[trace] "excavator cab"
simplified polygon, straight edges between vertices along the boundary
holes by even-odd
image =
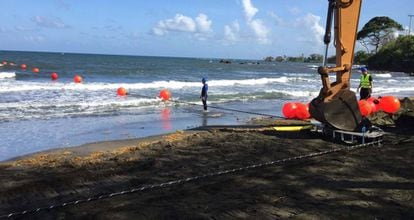
[[[321,122],[329,125],[336,129],[348,131],[356,131],[360,126],[362,121],[362,116],[360,112],[358,102],[355,93],[350,90],[350,82],[356,37],[362,0],[328,0],[329,4],[328,11],[324,42],[326,46],[323,65],[317,69],[320,74],[323,86],[318,96],[312,100],[309,106],[309,110],[312,117]],[[332,21],[334,20],[334,45],[336,49],[336,67],[331,67],[327,66],[327,57],[328,49],[331,38]],[[330,82],[329,74],[336,73],[336,82]]]

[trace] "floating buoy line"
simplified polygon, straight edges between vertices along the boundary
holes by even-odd
[[[398,98],[394,96],[384,96],[376,98],[372,97],[366,100],[359,100],[358,103],[360,112],[362,116],[366,117],[380,110],[390,114],[396,113],[400,108],[400,102]],[[309,111],[309,103],[306,104],[298,102],[286,102],[282,107],[282,112],[284,117],[275,115],[259,113],[250,111],[246,111],[237,109],[227,108],[216,106],[209,106],[209,108],[213,108],[228,111],[232,111],[242,113],[258,115],[274,118],[279,118],[296,119],[303,120],[311,118]],[[163,101],[171,101],[177,103],[181,103],[191,105],[202,106],[199,104],[197,104],[175,100],[172,100],[172,95],[170,91],[166,89],[162,89],[160,92],[158,97]],[[29,67],[25,63],[18,65],[16,63],[5,60],[3,60],[1,66],[8,66],[12,67],[19,66],[22,71],[26,71]],[[125,87],[119,87],[116,92],[118,96],[126,96],[131,95]],[[83,83],[84,81],[83,77],[79,74],[75,74],[73,78],[73,83]],[[52,81],[58,80],[58,73],[53,71],[50,75]],[[32,69],[32,73],[38,74],[42,71],[37,67],[33,66]],[[147,98],[155,98],[153,97],[145,96],[139,95],[139,96]]]
[[[173,100],[171,92],[167,89],[161,89],[158,96],[162,101],[170,101],[176,103],[197,106],[202,106],[201,104],[197,104],[189,102],[181,101],[177,100]],[[276,115],[267,114],[255,112],[223,107],[209,105],[209,108],[218,109],[226,111],[230,111],[248,114],[264,116],[274,118],[284,118],[284,117]],[[19,66],[22,71],[26,71],[31,68],[33,73],[37,74],[41,73],[40,68],[34,66],[30,67],[25,63],[18,65],[8,61],[2,61],[2,66]],[[126,97],[130,95],[153,99],[154,97],[146,96],[128,92],[127,88],[123,87],[119,87],[116,91],[117,96]],[[84,81],[83,77],[79,74],[75,74],[73,78],[73,83],[83,83]],[[58,80],[58,73],[53,71],[50,75],[51,80],[54,81]]]

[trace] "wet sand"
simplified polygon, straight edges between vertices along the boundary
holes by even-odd
[[[209,177],[194,179],[185,183],[168,185],[131,193],[131,189],[212,173],[318,152],[345,147],[315,132],[306,131],[292,132],[277,132],[268,126],[275,123],[288,124],[303,122],[289,120],[276,122],[272,119],[257,120],[256,125],[217,127],[206,127],[146,138],[97,143],[35,154],[0,163],[0,215],[54,205],[106,195],[127,190],[127,194],[32,213],[17,217],[29,219],[232,219],[272,219],[287,218],[312,219],[414,219],[414,130],[410,116],[394,126],[383,127],[386,132],[382,146],[372,146],[296,160]]]

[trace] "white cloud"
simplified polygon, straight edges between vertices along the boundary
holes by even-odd
[[[185,16],[181,14],[176,14],[174,18],[159,21],[156,27],[155,26],[152,30],[154,34],[159,36],[163,36],[171,32],[182,32],[193,33],[198,39],[203,40],[207,38],[212,31],[212,21],[208,19],[207,15],[200,13],[195,19]]]
[[[162,36],[166,34],[167,33],[163,28],[156,26],[158,27],[154,27],[152,30],[153,33],[158,36]]]
[[[268,37],[270,30],[264,25],[262,20],[258,19],[254,19],[254,17],[259,10],[252,5],[251,0],[242,0],[242,2],[246,19],[247,24],[254,33],[256,37],[256,40],[261,44],[267,44],[271,43],[270,39]]]
[[[176,14],[174,18],[172,19],[163,20],[158,22],[158,25],[154,28],[153,29],[154,33],[161,36],[166,34],[170,31],[183,32],[195,32],[196,28],[196,25],[193,19],[189,17],[185,16],[181,14]]]
[[[409,32],[411,36],[413,33],[413,29],[409,30],[411,29],[407,26],[405,26],[403,31],[402,31],[399,33],[404,35],[405,34],[409,35],[408,34]]]
[[[249,24],[249,25],[253,30],[256,36],[259,43],[264,44],[268,44],[270,43],[270,39],[268,39],[269,31],[269,30],[263,23],[260,19],[253,19]]]
[[[306,29],[304,30],[309,33],[309,35],[305,34],[306,38],[302,38],[303,41],[307,41],[310,43],[320,45],[323,43],[323,36],[325,31],[324,27],[320,25],[320,23],[321,17],[309,13],[305,16],[297,19],[296,22],[296,26]]]
[[[212,21],[210,20],[208,20],[208,16],[204,14],[199,14],[198,17],[196,17],[197,28],[199,32],[204,33],[210,32],[212,31],[211,29]]]
[[[239,41],[239,36],[240,26],[238,22],[239,21],[235,21],[230,25],[225,25],[224,30],[224,40],[226,44],[232,44],[238,41]]]
[[[393,38],[395,39],[399,37],[400,33],[399,31],[394,31],[392,34]]]
[[[30,19],[37,24],[39,26],[49,28],[69,28],[69,26],[65,24],[61,20],[60,18],[55,18],[40,16],[35,16]]]
[[[243,8],[244,8],[245,16],[247,21],[250,22],[258,11],[258,9],[254,7],[252,3],[251,4],[251,0],[242,0]]]

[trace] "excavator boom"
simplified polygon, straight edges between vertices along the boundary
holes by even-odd
[[[356,39],[359,19],[362,0],[328,0],[329,4],[326,29],[324,41],[326,45],[325,59],[327,56],[327,49],[329,45],[332,20],[334,20],[334,45],[336,49],[336,67],[327,67],[325,60],[324,65],[318,68],[318,73],[320,74],[323,86],[317,98],[312,100],[309,108],[311,116],[317,120],[330,125],[333,127],[341,130],[352,131],[356,130],[360,124],[362,119],[355,93],[350,90],[350,79],[354,54],[355,43]],[[336,82],[330,82],[329,74],[336,73]]]

